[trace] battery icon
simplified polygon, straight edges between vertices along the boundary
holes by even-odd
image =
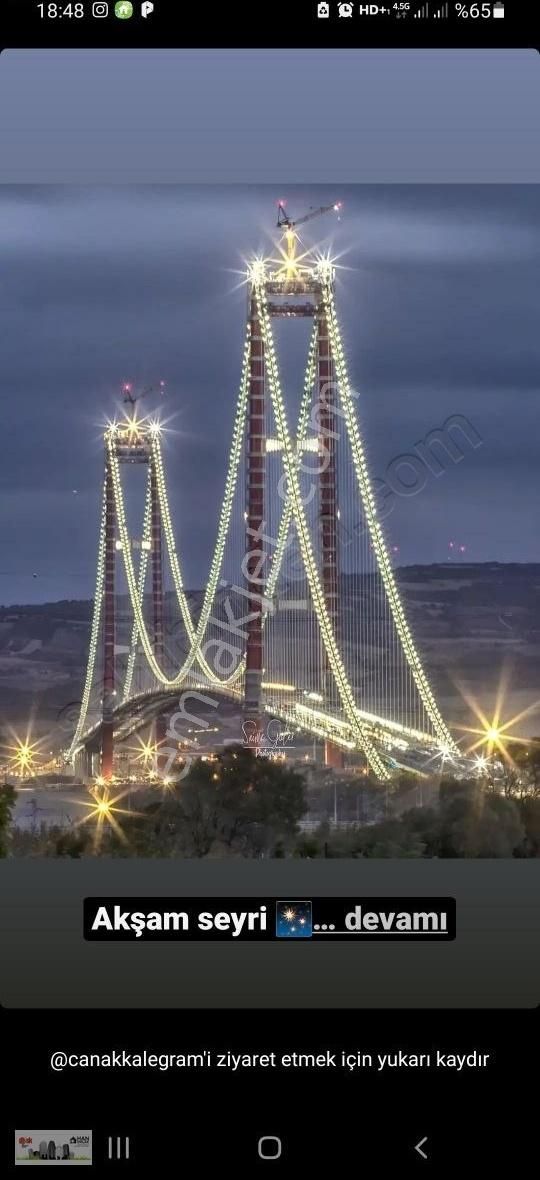
[[[492,12],[494,18],[504,18],[504,3],[498,2],[494,4]]]

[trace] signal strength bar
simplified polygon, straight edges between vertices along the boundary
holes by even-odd
[[[437,11],[433,13],[433,19],[444,19],[448,18],[449,14],[449,4],[447,3],[441,6]]]
[[[429,3],[425,3],[413,16],[417,19],[421,18],[424,19],[429,16]]]

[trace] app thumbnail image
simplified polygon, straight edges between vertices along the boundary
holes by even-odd
[[[88,1130],[53,1130],[16,1130],[15,1135],[15,1165],[40,1164],[49,1166],[56,1163],[79,1165],[92,1165],[92,1131]]]

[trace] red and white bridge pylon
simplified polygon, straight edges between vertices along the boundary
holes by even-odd
[[[116,502],[112,465],[113,455],[118,464],[137,464],[149,467],[150,509],[151,602],[152,618],[151,630],[153,655],[161,668],[164,660],[164,622],[162,546],[163,536],[158,477],[150,432],[144,420],[139,422],[135,417],[106,434],[105,463],[105,526],[103,637],[103,683],[100,752],[100,775],[105,780],[110,780],[114,773],[114,709],[119,700],[120,686],[117,674],[116,653],[116,561],[123,542],[119,539]],[[166,730],[165,718],[159,715],[154,722],[154,743],[159,768],[159,748],[164,741]]]
[[[271,318],[313,318],[317,323],[316,362],[318,396],[317,419],[319,426],[318,449],[321,461],[318,483],[321,577],[329,620],[335,635],[339,640],[339,582],[336,399],[335,375],[325,303],[328,290],[296,256],[297,236],[294,226],[285,229],[284,246],[277,270],[261,284],[256,270],[248,299],[249,341],[249,394],[246,437],[246,584],[252,593],[246,650],[245,717],[261,727],[263,718],[262,683],[264,662],[263,643],[263,616],[264,580],[261,576],[266,494],[266,409],[268,396],[263,336],[259,305],[262,288],[266,314]],[[325,742],[325,764],[336,768],[343,767],[343,750],[327,738]],[[325,697],[331,699],[333,682],[327,659],[323,654]]]

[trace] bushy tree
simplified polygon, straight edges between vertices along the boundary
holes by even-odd
[[[17,857],[66,857],[77,858],[87,855],[91,855],[93,851],[93,838],[89,825],[67,829],[57,825],[50,826],[42,822],[39,826],[33,826],[30,830],[14,827],[10,843],[10,855]]]
[[[91,854],[91,840],[89,832],[80,828],[73,831],[65,831],[58,835],[54,842],[49,842],[47,855],[77,859],[85,855]]]
[[[485,789],[479,780],[461,781],[446,779],[440,785],[438,806],[412,808],[400,815],[375,824],[344,829],[333,829],[328,825],[322,826],[310,837],[303,837],[297,842],[296,855],[303,856],[390,858],[432,857],[459,858],[530,856],[540,855],[540,800],[528,799],[520,802]]]
[[[526,742],[516,742],[509,744],[506,748],[506,756],[499,769],[502,774],[500,781],[504,794],[510,797],[519,799],[540,798],[540,738],[532,738]],[[493,786],[497,787],[499,781],[492,779]]]
[[[230,855],[251,856],[272,855],[283,856],[297,835],[298,822],[306,810],[304,777],[286,764],[255,756],[249,749],[239,746],[227,750],[212,761],[195,760],[186,777],[164,795],[162,799],[151,804],[142,815],[122,824],[128,842],[123,848],[113,835],[109,835],[103,849],[126,855],[185,856],[201,857]]]
[[[525,830],[525,838],[522,846],[519,852],[520,855],[530,857],[540,857],[540,797],[531,797],[520,801],[519,807],[521,820]]]
[[[10,836],[10,831],[12,819],[12,815],[16,800],[16,790],[9,784],[5,783],[0,788],[0,857],[4,857],[7,855]]]
[[[319,857],[334,858],[398,858],[421,857],[425,851],[425,845],[417,832],[400,819],[390,819],[379,823],[365,826],[356,825],[346,828],[332,828],[328,823],[322,824],[312,833],[303,835],[297,840],[294,855],[301,858],[315,858]]]
[[[440,790],[440,838],[439,855],[445,857],[511,857],[523,841],[525,834],[516,803],[503,795],[484,791],[480,782],[475,779],[458,782],[443,780]]]

